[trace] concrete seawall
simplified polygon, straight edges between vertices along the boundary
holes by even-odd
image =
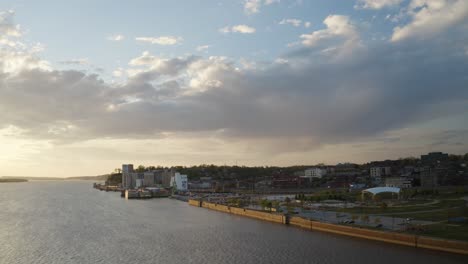
[[[238,215],[254,218],[258,219],[277,223],[284,224],[286,223],[286,219],[285,215],[281,214],[275,214],[247,209],[233,207],[217,204],[192,200],[189,200],[189,204],[194,206],[198,206],[196,202],[201,202],[201,207],[218,211]]]
[[[434,238],[402,233],[380,231],[341,225],[320,222],[298,217],[288,216],[284,214],[264,212],[222,205],[196,200],[188,200],[190,205],[214,210],[227,213],[244,216],[261,220],[294,226],[313,231],[320,231],[344,235],[372,240],[381,241],[396,244],[442,251],[463,254],[468,254],[468,243],[466,242]]]

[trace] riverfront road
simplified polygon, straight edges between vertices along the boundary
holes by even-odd
[[[318,232],[313,232],[286,226],[190,206],[186,203],[168,199],[140,200],[129,200],[121,199],[119,193],[95,191],[89,182],[48,181],[0,185],[0,264],[16,264],[123,263],[168,263],[318,263],[400,264],[411,263],[437,264],[468,263],[467,256],[414,248]]]

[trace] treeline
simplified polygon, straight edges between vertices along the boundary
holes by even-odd
[[[214,179],[233,179],[246,180],[248,179],[257,181],[264,177],[269,177],[279,175],[291,176],[297,173],[303,172],[306,169],[315,166],[326,166],[325,164],[308,165],[302,165],[282,167],[278,166],[234,166],[206,164],[191,166],[174,166],[170,167],[158,166],[148,166],[140,165],[135,167],[135,171],[142,172],[163,169],[172,169],[188,176],[190,180],[196,180],[202,177],[211,177]],[[420,159],[413,157],[408,157],[395,160],[391,160],[370,162],[362,165],[356,164],[347,164],[357,168],[366,169],[378,163],[389,163],[389,165],[397,167],[414,166],[420,163]],[[449,161],[456,163],[460,163],[464,162],[468,163],[468,153],[464,155],[449,155]],[[108,176],[112,182],[118,183],[120,176],[121,179],[121,169],[118,168]]]
[[[228,179],[232,178],[241,179],[249,179],[267,177],[274,175],[292,175],[296,172],[303,171],[313,165],[291,166],[287,167],[269,166],[256,166],[252,167],[242,166],[224,166],[201,164],[203,165],[191,166],[174,166],[170,167],[154,166],[150,166],[146,167],[141,165],[135,168],[135,171],[142,172],[160,169],[171,169],[183,174],[188,175],[189,179],[194,180],[198,179],[201,177],[211,177],[214,179],[222,179],[220,178]]]

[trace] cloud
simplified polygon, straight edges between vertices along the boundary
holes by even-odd
[[[313,24],[310,22],[305,22],[304,25],[307,29],[308,28]]]
[[[16,74],[22,71],[35,69],[50,70],[51,68],[49,62],[40,58],[37,53],[41,51],[40,46],[35,46],[31,47],[20,45],[21,46],[15,45],[13,46],[7,45],[0,49],[0,76],[2,73],[11,74]],[[1,42],[0,45],[1,48]]]
[[[109,36],[107,39],[111,41],[121,41],[125,39],[125,36],[120,34],[116,34],[116,35]]]
[[[227,26],[220,29],[218,30],[222,33],[235,33],[248,34],[252,34],[256,32],[256,29],[252,27],[246,25],[242,25],[242,24],[240,25],[236,25],[231,27]]]
[[[14,17],[14,11],[9,10],[11,11],[6,11],[0,12],[0,45],[3,45],[11,47],[22,46],[25,45],[17,40],[17,39],[22,36],[22,32],[20,26],[20,25],[14,23],[13,19]]]
[[[195,57],[161,58],[146,52],[129,62],[129,66],[142,70],[122,85],[114,86],[102,81],[97,75],[87,75],[78,71],[43,71],[38,69],[24,70],[14,75],[2,75],[0,85],[0,127],[11,125],[20,128],[30,137],[69,141],[99,138],[156,138],[168,133],[182,136],[186,133],[200,137],[209,137],[227,141],[262,142],[271,151],[316,148],[325,144],[335,144],[372,137],[378,134],[438,118],[468,111],[465,70],[468,66],[465,56],[461,57],[456,51],[458,41],[454,40],[448,47],[446,43],[428,43],[423,47],[411,44],[396,47],[390,43],[360,51],[340,63],[335,63],[327,57],[313,53],[303,53],[300,60],[293,56],[284,56],[280,63],[272,63],[264,66],[261,70],[248,68],[236,69],[236,62],[224,57]]]
[[[355,6],[356,9],[383,9],[381,8],[396,6],[403,2],[403,0],[358,0],[356,5]]]
[[[307,47],[311,47],[322,48],[322,52],[333,52],[339,55],[348,53],[357,47],[359,47],[360,40],[359,33],[354,25],[348,16],[338,15],[330,15],[322,22],[326,25],[326,29],[318,30],[308,34],[303,34],[300,36],[302,44]],[[296,46],[298,43],[291,43],[287,46]]]
[[[200,56],[162,57],[145,52],[129,61],[127,69],[116,69],[114,77],[129,76],[121,83],[116,84],[106,81],[98,74],[87,74],[78,70],[57,70],[41,67],[40,55],[16,46],[0,50],[0,129],[12,127],[24,137],[37,140],[46,140],[56,144],[92,140],[136,139],[152,140],[170,136],[177,139],[189,139],[199,142],[198,146],[214,142],[218,145],[229,144],[246,146],[250,153],[266,152],[279,153],[305,151],[321,147],[371,139],[394,130],[417,126],[434,120],[445,119],[468,112],[468,91],[466,87],[466,70],[468,66],[465,51],[464,35],[445,33],[428,42],[404,42],[400,43],[382,42],[354,51],[337,63],[333,53],[320,52],[330,47],[342,48],[343,43],[359,40],[359,33],[348,17],[332,15],[325,19],[326,28],[313,32],[302,40],[307,42],[296,50],[273,62],[257,62],[243,61],[244,67],[239,67],[239,61],[224,57],[204,57]],[[453,142],[460,142],[460,137],[454,136]]]
[[[0,36],[3,37],[19,37],[23,34],[22,33],[20,29],[20,26],[13,23],[14,11],[9,10],[11,11],[4,11],[0,12]]]
[[[159,37],[138,37],[137,36],[136,41],[150,43],[150,44],[167,45],[173,45],[180,44],[183,40],[184,39],[180,37],[170,36],[161,36]]]
[[[157,57],[152,55],[146,50],[142,55],[133,59],[129,62],[129,66],[136,67],[140,68],[132,68],[127,71],[128,75],[133,81],[146,82],[151,81],[158,78],[162,76],[174,76],[178,74],[181,70],[186,68],[188,65],[190,63],[196,59],[194,56],[173,58],[169,59]]]
[[[300,27],[302,25],[302,21],[298,19],[284,19],[280,21],[279,24],[282,25],[288,24],[292,25],[296,27]]]
[[[412,0],[408,7],[407,14],[411,20],[407,25],[395,27],[391,39],[394,42],[412,38],[422,38],[431,37],[449,28],[458,24],[467,25],[468,13],[468,1],[464,0]]]
[[[85,65],[89,64],[89,59],[87,58],[82,58],[78,59],[73,59],[69,60],[61,61],[59,63],[67,65]]]
[[[260,8],[263,6],[271,5],[271,4],[280,2],[280,0],[245,0],[244,3],[244,12],[247,14],[253,14],[258,13],[260,12]]]
[[[199,45],[201,46],[197,46],[196,50],[200,52],[202,51],[206,51],[212,46],[210,45]]]
[[[112,76],[118,78],[120,78],[124,76],[125,74],[125,72],[123,68],[120,67],[118,68],[113,71],[112,72]]]

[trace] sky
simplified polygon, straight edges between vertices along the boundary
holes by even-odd
[[[0,2],[0,175],[66,177],[109,173],[124,163],[163,166],[208,164],[247,165],[288,165],[349,162],[364,163],[370,161],[416,156],[432,151],[462,154],[468,152],[468,0],[237,0],[99,1],[19,0]]]

